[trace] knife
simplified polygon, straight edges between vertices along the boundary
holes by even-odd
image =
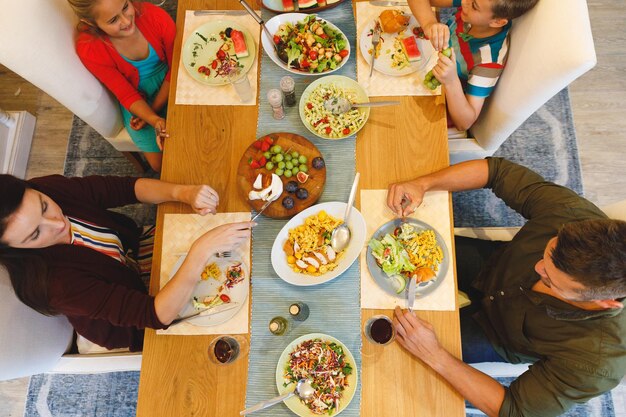
[[[369,2],[371,5],[378,6],[387,7],[391,6],[395,7],[400,6],[408,6],[407,2],[398,1],[378,0],[372,0]]]
[[[189,320],[194,318],[205,317],[231,310],[238,307],[239,303],[235,302],[223,304],[217,306],[206,308],[198,311],[192,314],[174,319],[170,324],[170,326],[181,322]]]
[[[417,284],[417,275],[414,275],[409,278],[409,284],[407,292],[407,307],[410,312],[412,312],[415,299],[416,290]]]

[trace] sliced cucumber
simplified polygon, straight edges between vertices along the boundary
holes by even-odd
[[[405,290],[406,286],[406,279],[401,275],[395,275],[390,278],[392,287],[395,291],[398,294],[402,293]]]

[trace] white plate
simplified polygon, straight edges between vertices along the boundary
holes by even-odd
[[[229,83],[228,78],[223,76],[215,77],[213,73],[208,76],[198,72],[198,67],[203,66],[210,67],[212,61],[216,58],[216,54],[219,48],[223,45],[224,41],[220,38],[219,33],[229,27],[242,32],[245,39],[249,54],[247,57],[238,59],[243,66],[243,72],[247,73],[254,62],[256,55],[256,49],[254,40],[251,34],[244,28],[235,22],[224,20],[218,20],[205,23],[193,31],[188,37],[182,50],[182,61],[187,71],[195,80],[208,85],[224,85]],[[206,43],[199,34],[208,40]]]
[[[337,277],[350,267],[358,257],[364,245],[366,236],[366,227],[364,218],[356,208],[352,208],[348,224],[351,230],[352,238],[346,251],[335,269],[319,276],[314,276],[296,272],[290,268],[287,262],[287,256],[283,250],[283,246],[288,237],[288,230],[304,223],[304,219],[308,216],[319,213],[322,209],[334,217],[342,219],[345,212],[346,203],[340,202],[328,202],[312,206],[293,217],[281,230],[278,234],[274,242],[271,253],[271,261],[274,269],[280,278],[289,283],[299,286],[309,286],[321,284]]]
[[[356,391],[358,383],[358,371],[355,359],[349,349],[339,340],[331,336],[320,333],[312,333],[300,337],[292,341],[284,350],[279,359],[276,370],[276,384],[280,395],[294,390],[292,386],[284,387],[283,384],[285,382],[284,373],[287,362],[288,362],[290,353],[302,342],[313,339],[319,339],[336,343],[342,347],[346,357],[346,362],[352,366],[353,372],[347,376],[348,381],[348,385],[341,398],[339,409],[331,416],[335,416],[348,407]],[[285,405],[293,412],[301,417],[319,417],[319,415],[315,414],[302,402],[295,396],[285,401]]]
[[[404,76],[424,69],[424,75],[434,64],[429,65],[430,61],[437,55],[429,40],[421,39],[416,37],[417,44],[421,54],[421,60],[410,63],[406,68],[398,69],[391,66],[392,60],[391,55],[395,52],[393,46],[395,38],[403,34],[406,35],[403,37],[413,36],[412,29],[420,26],[413,15],[408,15],[410,18],[409,24],[405,30],[399,33],[381,33],[381,42],[380,53],[375,61],[374,68],[378,71],[385,74],[393,76]],[[371,20],[365,27],[361,33],[359,39],[359,48],[361,53],[368,65],[371,61],[371,54],[372,46],[371,39],[375,21]]]
[[[325,19],[321,19],[333,29],[341,33],[341,34],[346,40],[346,48],[349,53],[334,70],[317,73],[311,73],[294,69],[288,68],[286,64],[279,58],[273,45],[273,39],[268,39],[264,31],[262,31],[261,38],[261,43],[265,52],[272,60],[277,65],[285,70],[295,74],[312,76],[327,75],[343,67],[350,57],[350,45],[344,33],[337,27]],[[290,23],[294,24],[303,20],[309,16],[309,14],[301,13],[284,13],[273,17],[264,24],[272,36],[277,32],[279,27],[284,23]]]
[[[208,260],[207,265],[215,262],[220,269],[221,273],[219,279],[208,278],[207,280],[202,280],[198,276],[198,282],[187,305],[179,312],[179,317],[187,316],[198,311],[193,307],[192,300],[194,296],[201,298],[219,293],[228,295],[232,302],[239,302],[239,308],[235,308],[221,312],[204,316],[204,315],[197,317],[186,322],[198,326],[213,326],[221,324],[227,321],[235,315],[243,306],[248,296],[249,288],[249,269],[246,264],[241,261],[231,258],[218,258],[214,256]],[[240,262],[245,279],[230,288],[224,288],[221,292],[219,287],[223,285],[226,280],[226,269],[231,265]],[[174,276],[186,258],[186,255],[182,255],[175,264],[170,274],[170,279]]]
[[[322,84],[334,84],[340,88],[346,90],[350,90],[355,93],[357,102],[364,103],[370,101],[366,91],[359,83],[349,77],[337,75],[331,75],[316,80],[309,85],[304,91],[299,102],[299,114],[302,122],[309,131],[322,139],[337,140],[353,136],[366,124],[369,117],[370,111],[370,107],[363,107],[358,109],[360,112],[365,114],[365,120],[358,130],[351,132],[347,135],[337,138],[331,138],[323,134],[316,131],[306,120],[304,107],[308,101],[310,93]],[[323,116],[334,117],[329,111],[325,110]]]

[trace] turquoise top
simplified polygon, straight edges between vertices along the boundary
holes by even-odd
[[[148,42],[149,49],[149,53],[148,57],[142,60],[132,60],[122,55],[123,59],[132,65],[138,70],[140,79],[144,78],[153,74],[157,70],[158,70],[161,64],[159,57],[153,47]]]

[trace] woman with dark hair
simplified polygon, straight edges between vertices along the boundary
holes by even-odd
[[[92,342],[109,349],[127,347],[132,351],[142,350],[144,328],[165,329],[189,300],[196,283],[209,257],[215,253],[232,250],[250,237],[251,222],[226,224],[210,230],[194,242],[182,266],[170,281],[154,296],[149,296],[132,259],[138,252],[141,230],[130,218],[107,209],[140,202],[156,204],[167,201],[187,202],[199,215],[214,214],[220,198],[210,186],[179,185],[151,179],[124,177],[104,177],[66,178],[62,176],[48,176],[25,181],[9,175],[0,175],[0,262],[7,270],[17,297],[27,305],[43,314],[67,316],[77,333]]]

